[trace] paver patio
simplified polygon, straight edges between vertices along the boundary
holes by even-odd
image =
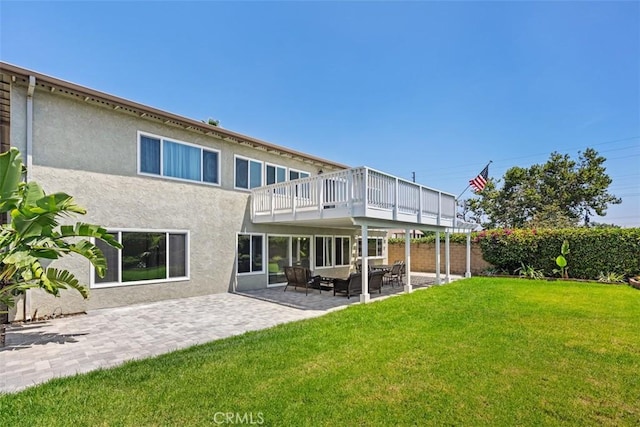
[[[154,356],[190,346],[269,327],[282,323],[313,317],[359,302],[358,297],[333,296],[330,291],[304,293],[303,289],[283,291],[283,286],[238,294],[218,294],[91,311],[87,314],[75,315],[44,321],[8,326],[5,347],[0,349],[0,392],[15,392],[51,379],[118,365],[126,361]],[[411,274],[415,288],[428,287],[435,282],[429,275],[415,275]],[[382,297],[401,293],[401,288],[384,286]],[[380,298],[380,294],[372,294],[372,301]]]

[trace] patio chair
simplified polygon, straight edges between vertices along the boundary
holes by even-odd
[[[385,277],[388,283],[392,285],[392,288],[396,282],[400,287],[402,285],[402,281],[401,274],[403,264],[401,263],[395,263],[389,272],[385,274]]]
[[[377,290],[380,294],[382,290],[383,279],[384,279],[385,272],[381,270],[370,272],[369,277],[368,286],[370,292]]]
[[[298,286],[305,288],[305,295],[308,295],[308,288],[319,289],[321,293],[320,284],[321,276],[312,276],[311,271],[307,268],[295,266],[284,267],[285,276],[287,280],[287,284],[284,289],[284,293],[291,284],[296,290]]]
[[[362,261],[358,261],[355,266],[356,268],[356,272],[361,273],[362,271]],[[368,267],[369,272],[371,272],[372,268],[372,266],[369,262]]]
[[[347,279],[335,279],[333,284],[334,296],[338,293],[346,293],[348,300],[351,295],[359,295],[362,291],[362,277],[361,273],[351,273]]]

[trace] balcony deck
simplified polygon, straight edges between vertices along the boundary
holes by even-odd
[[[350,227],[365,223],[396,227],[400,224],[417,228],[440,230],[456,227],[456,201],[454,195],[427,187],[366,167],[358,167],[296,180],[279,183],[253,189],[251,200],[252,207],[251,214],[253,223],[287,223],[293,225],[313,224],[319,226]]]

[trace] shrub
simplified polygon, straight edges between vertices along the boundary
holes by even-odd
[[[490,230],[475,234],[474,240],[480,244],[483,252],[483,258],[498,269],[514,272],[523,264],[532,266],[545,271],[554,271],[558,251],[566,240],[572,250],[566,257],[571,266],[570,274],[572,278],[597,280],[601,271],[615,271],[627,277],[633,276],[640,273],[640,228],[621,229],[615,228],[573,228],[575,229],[521,230]]]

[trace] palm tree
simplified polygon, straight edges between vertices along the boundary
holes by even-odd
[[[89,297],[87,288],[81,284],[73,274],[66,270],[49,267],[45,269],[42,264],[42,260],[54,260],[73,253],[78,254],[89,260],[95,268],[98,275],[103,278],[106,268],[106,261],[103,254],[88,238],[97,238],[116,248],[122,247],[105,229],[97,225],[78,222],[72,225],[61,225],[58,219],[76,214],[84,215],[87,211],[76,204],[72,197],[64,193],[46,194],[37,182],[23,182],[23,175],[25,171],[20,153],[17,149],[11,147],[10,151],[0,154],[0,215],[9,214],[7,223],[0,225],[0,304],[11,308],[15,303],[15,295],[22,293],[31,288],[39,288],[58,297],[60,289],[75,289],[85,298]]]

